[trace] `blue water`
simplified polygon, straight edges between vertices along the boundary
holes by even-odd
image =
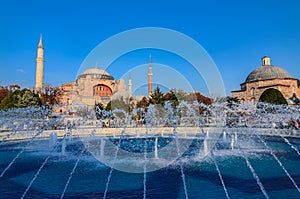
[[[47,156],[52,155],[32,185],[25,198],[59,198],[81,151],[84,147],[79,141],[68,144],[65,157],[61,155],[59,150],[51,152],[46,150],[48,141],[36,141],[29,147],[25,151],[7,171],[0,180],[0,198],[20,198]],[[270,198],[300,198],[300,194],[278,163],[259,140],[254,137],[245,137],[239,136],[240,146],[248,145],[243,149]],[[243,157],[238,149],[231,150],[228,142],[223,142],[221,138],[214,149],[214,157],[218,165],[230,198],[265,198]],[[226,198],[219,176],[211,156],[201,159],[196,158],[197,150],[200,140],[195,140],[182,158],[183,168],[189,198]],[[110,168],[96,160],[89,152],[85,152],[80,160],[67,189],[64,198],[102,198],[104,193]],[[156,171],[147,173],[146,198],[185,198],[185,194],[179,165],[175,162],[169,166]],[[113,170],[107,193],[107,198],[143,198],[143,184],[144,174],[134,174]],[[298,186],[300,186],[300,156],[286,143],[279,137],[262,137],[272,149]],[[2,172],[20,150],[26,145],[22,142],[17,143],[6,143],[0,146],[0,172]],[[287,138],[296,147],[300,151],[300,139]],[[161,139],[162,147],[167,139]],[[133,146],[134,140],[129,142]],[[136,140],[138,144],[143,142]],[[135,152],[144,151],[140,149]]]

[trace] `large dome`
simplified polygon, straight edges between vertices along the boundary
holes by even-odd
[[[90,68],[84,71],[82,74],[85,75],[89,74],[94,75],[94,74],[97,75],[97,74],[101,75],[105,75],[110,76],[106,71],[97,67],[93,67],[95,68]]]
[[[280,67],[270,65],[270,58],[266,56],[262,58],[262,66],[257,68],[250,73],[247,77],[245,82],[251,82],[261,80],[265,80],[279,78],[291,78],[290,74],[287,71]]]
[[[90,76],[95,79],[101,79],[110,80],[114,80],[114,78],[110,75],[105,70],[101,69],[96,66],[97,67],[91,68],[90,68],[86,70],[80,75],[79,74],[78,78],[84,78],[88,76]]]

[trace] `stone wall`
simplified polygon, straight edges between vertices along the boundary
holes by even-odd
[[[270,88],[273,88],[279,90],[286,99],[289,99],[295,92],[298,98],[300,97],[300,88],[299,88],[297,83],[298,79],[289,78],[285,78],[283,79],[277,79],[263,80],[246,83],[245,84],[245,90],[233,91],[232,92],[232,97],[236,97],[242,102],[257,102],[264,91]],[[243,85],[242,83],[241,88]]]

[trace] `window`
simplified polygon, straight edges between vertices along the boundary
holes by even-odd
[[[95,86],[94,87],[94,96],[108,96],[112,94],[112,90],[107,86],[105,85],[99,84]]]
[[[241,100],[241,104],[244,104],[245,100],[243,97]]]
[[[255,94],[255,88],[251,88],[251,95],[254,96]]]

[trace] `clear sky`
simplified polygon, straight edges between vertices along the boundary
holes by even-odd
[[[206,0],[183,1],[159,0],[145,1],[139,0],[133,1],[127,0],[113,1],[90,0],[84,1],[68,1],[54,0],[48,1],[13,0],[9,1],[1,1],[0,6],[0,85],[19,84],[23,87],[33,87],[35,82],[35,66],[36,50],[40,34],[42,33],[45,50],[45,83],[56,85],[75,80],[79,67],[91,50],[104,40],[118,33],[132,28],[149,27],[162,27],[172,29],[184,33],[198,42],[205,48],[218,67],[223,79],[228,96],[231,90],[239,90],[239,84],[245,81],[246,76],[254,69],[262,64],[260,58],[266,55],[271,56],[271,63],[282,67],[288,71],[292,77],[300,78],[300,0]],[[172,56],[165,56],[158,53],[152,52],[153,62],[164,64],[172,63]],[[148,53],[137,53],[139,57],[126,64],[133,67],[148,62]],[[121,76],[116,69],[108,72],[117,79]],[[136,60],[146,60],[141,62]]]

